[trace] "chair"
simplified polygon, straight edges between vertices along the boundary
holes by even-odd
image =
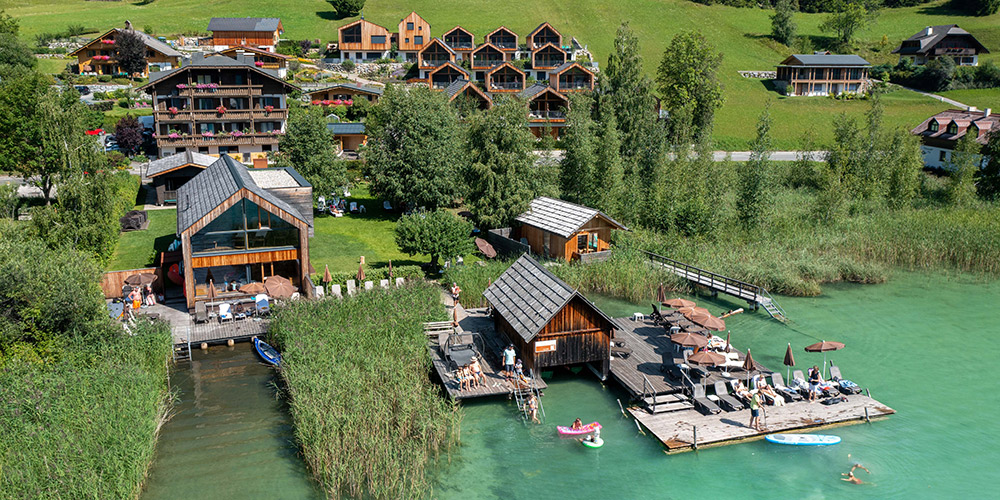
[[[719,380],[714,383],[715,392],[715,396],[727,411],[736,411],[744,409],[745,407],[743,403],[729,394],[724,381]]]
[[[392,209],[392,207],[389,201],[384,201],[383,204],[383,209],[387,211],[391,211]]]
[[[231,321],[234,320],[234,316],[231,311],[231,305],[227,303],[223,303],[219,305],[219,322],[222,323],[227,319]]]
[[[357,202],[350,202],[349,207],[351,213],[354,213],[358,211],[358,206]]]
[[[831,381],[836,385],[841,393],[848,394],[857,394],[861,392],[861,388],[857,384],[850,380],[844,379],[841,374],[839,367],[831,364],[830,369]]]
[[[267,314],[270,312],[269,306],[269,300],[267,294],[258,294],[254,299],[256,311],[258,315]]]
[[[196,323],[202,323],[208,321],[208,315],[207,308],[205,302],[196,302],[195,309],[195,317]]]
[[[802,371],[800,370],[793,370],[792,375],[791,388],[797,391],[804,396],[808,396],[810,388],[808,383]]]
[[[783,395],[787,402],[800,401],[804,398],[798,392],[786,386],[785,386],[783,378],[779,373],[772,373],[771,377],[772,385],[778,392],[778,393]]]
[[[697,384],[692,387],[692,399],[697,409],[704,414],[709,415],[720,414],[722,411],[720,407],[706,397],[706,395],[703,385]]]

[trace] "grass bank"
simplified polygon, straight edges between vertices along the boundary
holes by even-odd
[[[149,225],[146,230],[122,233],[114,253],[106,266],[106,270],[126,270],[143,268],[152,265],[157,252],[164,252],[175,239],[177,210],[169,209],[162,210],[147,210]],[[137,206],[136,210],[141,210],[142,206]]]
[[[170,353],[170,335],[165,323],[140,328],[135,337],[116,337],[94,345],[78,346],[68,349],[61,360],[50,365],[24,363],[11,360],[0,371],[0,499],[50,498],[136,498],[153,455],[158,430],[165,413],[166,377],[165,357]]]
[[[283,353],[282,375],[285,380],[297,439],[301,445],[306,462],[331,497],[415,498],[429,496],[431,487],[427,474],[439,457],[458,441],[461,414],[457,406],[445,400],[428,376],[431,368],[421,322],[445,319],[446,313],[440,302],[440,288],[427,282],[412,282],[401,289],[368,291],[342,300],[297,301],[275,310],[269,334]]]

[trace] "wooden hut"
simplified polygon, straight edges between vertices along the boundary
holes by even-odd
[[[525,253],[514,263],[483,293],[491,307],[496,328],[515,347],[526,368],[535,371],[557,367],[583,364],[588,366],[604,380],[610,370],[610,342],[618,325],[595,305],[558,278]]]
[[[213,45],[220,48],[235,46],[246,46],[259,47],[272,50],[276,47],[280,37],[283,33],[283,27],[279,18],[211,18],[207,29],[213,33]]]
[[[527,211],[518,216],[516,220],[521,224],[514,233],[515,237],[526,240],[532,252],[547,257],[569,261],[580,258],[584,255],[605,251],[610,248],[609,242],[612,229],[627,230],[627,228],[599,210],[548,197],[539,197],[532,201]]]
[[[177,189],[190,180],[210,165],[219,159],[216,157],[188,150],[161,158],[150,162],[147,166],[145,176],[152,181],[152,185],[156,193],[156,205],[176,204],[177,198]]]

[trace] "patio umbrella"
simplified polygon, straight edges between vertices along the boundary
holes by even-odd
[[[786,379],[790,379],[790,368],[795,366],[795,362],[790,344],[789,342],[784,358],[783,364],[788,367],[786,375]]]
[[[262,283],[258,282],[250,282],[239,287],[239,291],[244,293],[256,295],[257,294],[263,293],[266,291],[265,287]]]
[[[731,346],[730,345],[730,338],[731,332],[727,332],[727,336],[726,343],[725,352],[729,353],[730,351]]]
[[[155,274],[147,273],[141,273],[139,274],[135,274],[130,276],[125,279],[125,283],[134,286],[144,286],[149,285],[153,283],[157,280],[157,276]]]
[[[693,307],[697,304],[692,301],[680,298],[676,298],[667,300],[661,302],[665,305],[675,308]]]
[[[388,262],[388,277],[391,281],[393,278],[393,272],[392,263],[390,259]]]
[[[711,351],[703,350],[694,354],[690,355],[687,359],[688,362],[700,365],[711,366],[719,366],[725,363],[726,359],[723,355]]]
[[[365,278],[365,273],[363,268],[363,264],[359,264],[359,268],[357,273],[356,278],[359,283],[360,284],[364,282]]]
[[[697,325],[696,325],[685,328],[684,331],[697,334],[704,335],[708,335],[708,329]]]
[[[689,319],[692,319],[692,316],[699,315],[710,315],[707,309],[704,308],[691,306],[692,307],[682,307],[678,309],[679,312]]]
[[[486,257],[491,259],[496,257],[497,253],[490,243],[483,239],[476,237],[475,240],[475,244],[478,250]]]
[[[216,291],[214,285],[214,281],[210,279],[209,281],[207,293],[209,300],[215,299],[216,295]]]
[[[670,340],[674,343],[686,347],[691,347],[698,348],[706,346],[708,344],[708,340],[705,336],[684,332],[680,332],[670,336]]]
[[[210,268],[207,272],[206,276],[206,280],[209,281],[214,281],[214,277]]]
[[[324,275],[323,276],[322,281],[325,285],[331,282],[332,280],[332,276],[329,269],[328,263],[325,267]]]
[[[755,363],[753,359],[749,348],[748,348],[746,357],[743,365],[743,369],[747,371],[747,383],[749,387],[750,373],[755,370]]]
[[[296,289],[288,279],[280,276],[272,276],[265,279],[264,286],[270,296],[277,298],[288,298],[297,291]]]
[[[662,303],[666,302],[665,290],[663,285],[661,282],[658,287],[657,296],[657,302]]]
[[[845,344],[839,342],[827,341],[822,341],[805,347],[806,352],[824,352],[824,357],[823,376],[825,380],[826,374],[825,372],[826,368],[826,352],[831,351],[835,351],[844,348]]]
[[[697,323],[710,330],[718,331],[722,331],[726,329],[725,322],[721,318],[710,316],[700,321],[694,320]]]

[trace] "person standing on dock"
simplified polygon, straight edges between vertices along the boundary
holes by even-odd
[[[763,430],[760,426],[760,421],[759,417],[760,413],[761,399],[759,392],[753,391],[750,398],[750,404],[751,416],[749,426],[759,432]]]
[[[505,378],[509,381],[513,377],[514,371],[514,367],[516,355],[516,350],[515,352],[514,347],[511,343],[503,352],[502,355],[504,362],[504,374]]]
[[[451,293],[453,300],[453,306],[456,307],[460,304],[459,300],[460,298],[461,288],[457,284],[457,282],[453,282],[451,289]]]

